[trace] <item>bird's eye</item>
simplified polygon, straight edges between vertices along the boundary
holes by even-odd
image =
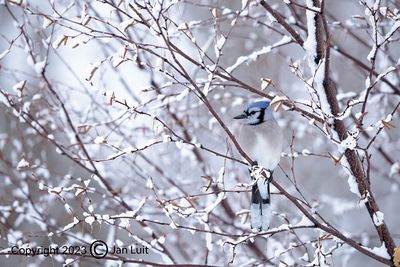
[[[257,112],[256,111],[252,111],[248,114],[253,115]]]

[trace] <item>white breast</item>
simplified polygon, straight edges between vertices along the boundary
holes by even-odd
[[[281,130],[279,126],[275,120],[271,120],[258,125],[243,125],[240,130],[239,135],[239,143],[244,150],[252,159],[257,161],[259,166],[260,165],[267,169],[274,170],[280,161],[280,157],[282,150],[283,136]]]

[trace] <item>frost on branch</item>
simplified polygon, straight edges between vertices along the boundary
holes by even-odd
[[[317,53],[317,12],[311,10],[318,8],[314,7],[313,0],[307,0],[306,3],[308,8],[306,12],[307,22],[307,38],[303,45],[303,46],[307,53],[309,67],[313,76],[313,82],[315,82],[317,98],[317,103],[319,104],[322,111],[325,116],[332,118],[332,112],[330,106],[328,102],[327,97],[324,86],[325,74],[325,58],[321,58]]]
[[[226,71],[230,73],[231,72],[233,71],[241,65],[245,63],[249,63],[249,62],[257,60],[258,57],[262,55],[270,53],[273,49],[287,44],[291,42],[291,38],[287,36],[284,36],[281,40],[271,45],[263,47],[262,49],[252,53],[251,54],[247,56],[243,56],[239,57],[233,65],[226,68]]]
[[[382,224],[384,220],[384,214],[380,211],[376,211],[378,212],[374,213],[373,218],[375,225],[378,226]]]

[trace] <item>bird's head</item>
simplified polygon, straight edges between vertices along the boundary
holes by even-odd
[[[270,102],[265,100],[264,101],[260,101],[254,102],[247,106],[243,112],[243,113],[239,115],[234,117],[234,119],[241,120],[243,120],[244,124],[251,125],[257,125],[269,120],[273,118],[272,112],[268,109]]]

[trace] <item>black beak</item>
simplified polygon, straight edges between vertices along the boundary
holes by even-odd
[[[244,113],[243,113],[239,115],[234,117],[234,119],[243,119],[247,118],[247,115]]]

